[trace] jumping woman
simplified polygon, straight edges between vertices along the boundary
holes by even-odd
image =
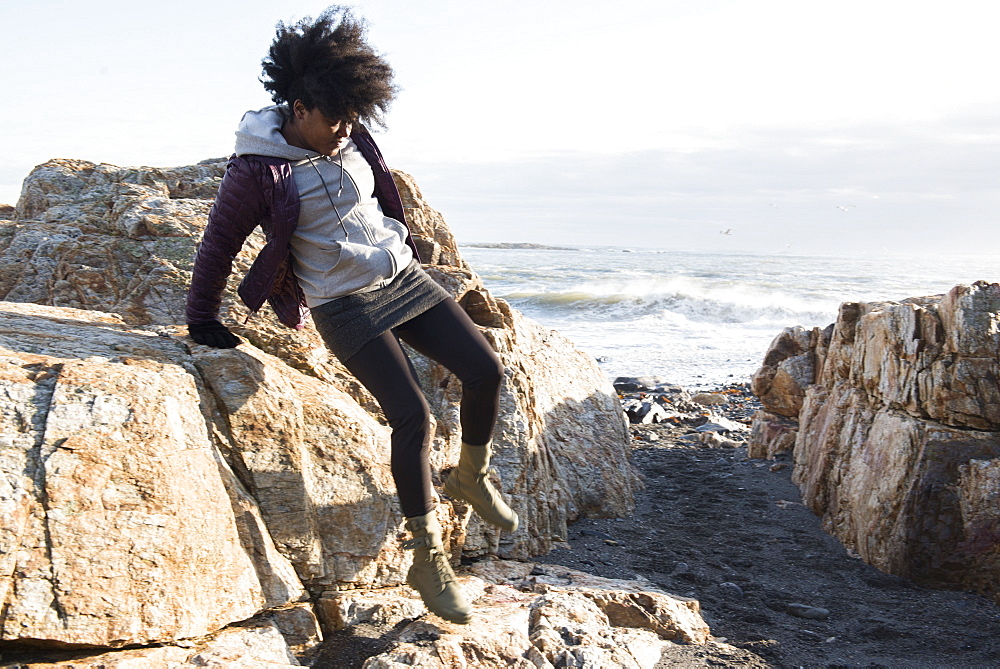
[[[282,324],[301,329],[309,315],[330,351],[375,396],[391,428],[391,470],[410,539],[403,545],[416,551],[406,581],[419,592],[428,609],[449,621],[465,624],[471,620],[471,608],[455,579],[442,543],[442,530],[436,518],[429,462],[430,412],[412,365],[400,341],[450,370],[462,381],[460,460],[442,487],[451,496],[469,503],[483,520],[505,531],[515,532],[519,520],[490,483],[487,474],[503,369],[498,357],[463,309],[422,270],[394,181],[365,124],[384,126],[383,118],[397,92],[391,66],[366,42],[364,23],[336,5],[317,18],[279,25],[263,65],[263,84],[276,105],[244,114],[237,131],[235,150],[221,184],[195,260],[186,313],[189,335],[198,343],[224,349],[241,343],[218,319],[222,293],[236,257],[249,234],[260,225],[268,239],[239,286],[239,297],[253,313],[268,301]]]

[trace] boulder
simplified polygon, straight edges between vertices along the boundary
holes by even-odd
[[[52,661],[39,660],[39,652],[24,652],[25,659],[14,665],[21,669],[134,669],[142,667],[237,667],[243,669],[283,669],[287,667],[303,666],[287,644],[281,629],[273,620],[263,618],[249,621],[183,644],[118,650],[109,652],[41,653],[49,656]]]
[[[314,603],[325,626],[334,630],[343,616],[330,602],[340,593],[360,588],[393,588],[402,582],[411,556],[399,546],[402,527],[389,467],[388,429],[375,401],[327,351],[312,326],[298,332],[281,326],[267,309],[251,317],[235,297],[234,288],[264,240],[257,231],[237,258],[220,316],[245,340],[236,350],[197,346],[184,335],[183,309],[193,256],[225,163],[218,161],[173,169],[129,168],[58,159],[37,167],[27,179],[13,219],[0,224],[0,391],[5,395],[0,450],[0,642],[113,648],[136,644],[184,645],[238,626],[239,621],[287,610],[278,629],[296,655],[317,642]],[[580,516],[620,516],[632,512],[638,480],[629,458],[629,434],[616,394],[596,363],[559,334],[533,323],[493,296],[463,259],[440,214],[427,206],[411,177],[394,173],[429,274],[453,295],[482,329],[506,367],[494,447],[494,479],[522,518],[518,533],[504,536],[478,521],[464,504],[445,499],[438,508],[453,557],[497,555],[522,558],[548,551]],[[458,459],[460,386],[447,370],[414,353],[414,361],[436,420],[431,459],[436,483]]]
[[[751,427],[751,432],[748,445],[748,457],[752,458],[773,459],[779,454],[791,452],[794,447],[799,426],[797,418],[790,418],[762,410],[758,410],[754,415]]]
[[[1000,578],[996,559],[998,535],[988,538],[1000,519],[995,492],[982,485],[982,463],[1000,463],[1000,432],[956,428],[914,417],[905,412],[872,404],[864,393],[842,382],[829,390],[818,386],[809,391],[796,445],[793,479],[803,492],[803,501],[823,518],[824,526],[868,562],[886,572],[942,587],[971,588],[997,597]]]
[[[299,577],[314,594],[332,588],[366,585],[378,586],[398,583],[404,576],[405,555],[398,542],[401,521],[388,462],[388,430],[339,389],[284,365],[280,360],[249,346],[226,350],[194,346],[192,360],[212,397],[224,414],[225,449],[264,512],[269,533],[281,552],[291,560]]]
[[[786,329],[771,348],[788,352],[787,360],[812,356],[815,382],[806,389],[795,425],[778,420],[775,413],[759,412],[754,421],[751,456],[770,457],[786,448],[791,435],[795,434],[793,479],[801,489],[804,503],[823,518],[825,528],[868,562],[885,571],[935,586],[976,590],[1000,601],[1000,508],[996,484],[1000,463],[1000,383],[1000,284],[979,283],[957,286],[947,294],[899,301],[843,304],[829,337],[812,335],[804,352],[805,335]],[[799,403],[799,388],[780,388],[761,382],[759,387],[769,395],[764,408],[785,410]],[[755,380],[778,377],[762,367]]]
[[[13,223],[5,225],[0,241],[0,299],[97,310],[118,314],[131,324],[184,323],[184,284],[189,280],[191,262],[214,195],[224,171],[225,162],[163,170],[151,168],[123,168],[73,160],[54,160],[35,168],[25,181]]]
[[[476,564],[469,574],[460,576],[460,583],[475,604],[472,626],[453,625],[433,616],[410,622],[414,609],[424,608],[413,592],[402,589],[388,598],[380,591],[356,591],[341,594],[334,606],[340,609],[344,629],[362,622],[375,624],[384,629],[401,626],[398,643],[390,650],[366,661],[366,668],[409,666],[434,667],[472,666],[537,667],[580,666],[653,668],[660,660],[663,650],[672,643],[705,644],[711,636],[701,617],[697,602],[664,593],[644,582],[606,579],[564,568],[542,567],[522,562],[494,561]],[[411,608],[399,606],[409,595]]]
[[[0,482],[0,582],[0,639],[116,647],[139,643],[160,643],[207,635],[268,609],[303,601],[308,595],[288,560],[277,551],[257,505],[221,453],[217,440],[219,420],[184,345],[177,340],[131,330],[110,314],[0,302],[0,393],[4,398],[0,429],[0,460],[5,475]]]
[[[797,327],[787,328],[774,339],[765,355],[761,368],[752,376],[751,389],[768,412],[788,417],[796,417],[801,409],[803,399],[808,386],[813,383],[816,369],[815,360],[815,348],[823,335],[817,328],[812,331]]]
[[[617,391],[622,393],[645,392],[652,392],[673,395],[686,395],[684,389],[679,386],[669,383],[667,379],[660,377],[645,376],[643,377],[617,377],[612,384]]]
[[[477,555],[495,551],[510,558],[546,552],[554,539],[565,536],[565,526],[583,514],[613,516],[630,513],[637,479],[628,458],[628,431],[613,390],[596,363],[560,335],[529,321],[492,296],[461,256],[454,239],[439,213],[428,206],[411,176],[393,172],[418,246],[425,251],[428,272],[460,302],[497,350],[508,371],[501,398],[502,409],[494,446],[494,464],[503,490],[512,496],[523,523],[517,535],[502,537],[463,514],[458,517],[467,553]],[[204,218],[225,167],[222,161],[172,169],[128,168],[56,159],[36,168],[26,181],[16,218],[0,238],[0,298],[119,313],[126,323],[153,328],[181,324],[190,267]],[[340,389],[377,421],[385,422],[374,400],[328,352],[312,326],[297,332],[280,325],[267,308],[251,317],[235,297],[235,286],[264,241],[258,230],[236,259],[233,276],[224,297],[222,318],[249,343],[303,373]],[[444,474],[457,460],[460,438],[458,422],[458,382],[445,370],[414,354],[437,421],[437,433],[431,454],[434,471]],[[221,379],[236,369],[207,369],[229,359],[208,354],[199,358],[206,378]]]

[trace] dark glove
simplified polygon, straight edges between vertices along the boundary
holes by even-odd
[[[188,327],[189,334],[196,343],[218,348],[233,348],[239,345],[241,341],[238,337],[232,334],[229,329],[218,321],[213,320],[205,323],[195,324],[189,324]]]

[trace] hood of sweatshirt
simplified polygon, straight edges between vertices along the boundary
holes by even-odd
[[[297,161],[321,155],[316,152],[289,145],[279,132],[287,117],[286,108],[281,106],[270,106],[259,110],[245,112],[236,131],[235,151],[237,156],[248,155],[259,155]]]

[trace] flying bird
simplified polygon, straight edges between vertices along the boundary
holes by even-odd
[[[729,229],[719,231],[719,234],[725,235],[729,235],[733,232],[733,228],[727,228]]]
[[[856,206],[854,205],[837,205],[837,208],[846,211],[850,208],[854,208]]]

